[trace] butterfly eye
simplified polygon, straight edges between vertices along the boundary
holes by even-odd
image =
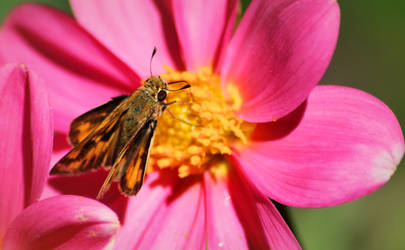
[[[158,92],[158,96],[156,97],[158,97],[158,101],[163,101],[166,97],[167,93],[165,92],[167,91],[161,90]]]

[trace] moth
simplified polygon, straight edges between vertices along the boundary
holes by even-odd
[[[50,174],[75,175],[86,171],[98,169],[100,166],[111,167],[107,176],[97,196],[99,200],[110,186],[112,180],[119,180],[121,191],[127,195],[136,195],[143,183],[149,153],[158,119],[167,106],[176,102],[166,102],[165,100],[169,91],[176,91],[189,88],[189,83],[177,90],[169,90],[167,85],[184,81],[177,81],[168,83],[159,76],[152,76],[145,81],[145,85],[139,88],[129,96],[120,96],[76,118],[70,125],[69,138],[73,149],[54,165]],[[152,57],[157,52],[154,50]]]

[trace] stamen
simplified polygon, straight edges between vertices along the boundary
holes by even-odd
[[[178,72],[166,66],[167,73],[161,74],[162,78],[176,86],[177,82],[181,84],[188,83],[192,86],[186,91],[170,92],[166,100],[168,104],[175,100],[182,103],[192,103],[188,105],[175,104],[170,106],[170,111],[177,119],[173,118],[169,112],[164,112],[158,123],[155,134],[154,145],[150,151],[151,164],[159,168],[176,168],[179,176],[183,178],[193,174],[199,174],[208,169],[222,171],[218,166],[214,167],[226,155],[232,154],[232,144],[246,144],[250,134],[254,127],[253,125],[245,122],[234,114],[242,106],[242,99],[238,89],[233,85],[229,85],[228,90],[229,97],[225,99],[220,88],[220,78],[208,68],[203,68],[196,73],[186,72]],[[190,124],[197,124],[200,126],[190,126]],[[179,120],[187,121],[187,123],[181,122]]]

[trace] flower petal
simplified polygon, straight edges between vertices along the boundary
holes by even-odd
[[[22,212],[12,223],[4,238],[3,247],[4,250],[25,249],[98,249],[112,248],[114,237],[119,227],[119,222],[117,216],[108,208],[97,201],[78,196],[63,195],[47,199],[34,204]]]
[[[372,192],[387,182],[394,172],[404,153],[404,140],[398,121],[388,107],[376,98],[364,92],[349,88],[334,86],[319,86],[312,91],[307,102],[307,106],[304,116],[296,129],[286,136],[278,140],[263,142],[254,142],[247,146],[238,148],[236,156],[240,162],[246,175],[267,195],[283,204],[301,207],[321,207],[334,205],[350,201]]]
[[[19,63],[23,62],[31,67],[43,77],[48,88],[52,108],[55,115],[55,128],[64,132],[68,130],[70,121],[77,116],[100,104],[107,102],[110,98],[130,91],[139,82],[139,78],[123,63],[91,37],[69,16],[61,11],[40,5],[32,4],[24,4],[14,10],[6,20],[2,27],[0,35],[0,53],[2,58],[8,62]]]
[[[72,147],[68,140],[68,135],[64,133],[56,132],[54,134],[53,148],[51,158],[51,162],[50,167],[52,167],[64,156],[72,149]]]
[[[116,55],[133,68],[143,79],[150,76],[150,70],[149,61],[154,47],[157,47],[158,55],[153,60],[153,65],[168,65],[174,68],[183,68],[180,56],[179,44],[173,20],[171,18],[172,13],[170,8],[165,1],[154,1],[150,0],[146,1],[120,0],[111,1],[109,0],[71,0],[70,2],[75,16],[81,25],[87,29],[92,34]],[[161,72],[162,68],[158,69],[153,69]]]
[[[241,91],[243,104],[240,110],[240,116],[247,121],[256,122],[265,122],[282,117],[295,109],[306,99],[309,93],[321,78],[331,58],[337,39],[339,24],[339,8],[336,0],[310,0],[306,1],[288,0],[259,0],[252,1],[227,49],[222,69],[222,86],[225,93],[231,83]]]
[[[227,44],[227,41],[222,41],[223,37],[229,38],[229,36],[224,36],[229,26],[233,27],[235,22],[238,1],[232,0],[225,1],[209,0],[197,0],[193,1],[183,0],[172,1],[173,9],[176,26],[182,47],[185,61],[188,70],[197,70],[204,66],[212,66],[220,48],[221,42]]]
[[[115,249],[203,249],[206,237],[205,222],[204,195],[200,179],[196,178],[179,179],[176,173],[166,171],[156,172],[156,171],[149,174],[147,179],[140,192],[135,197],[130,199],[130,203],[127,209],[128,216],[123,226],[120,230],[118,236]]]
[[[230,169],[227,177],[205,174],[205,180],[207,203],[207,216],[208,234],[207,249],[216,249],[220,248],[229,249],[301,249],[294,236],[275,207],[268,198],[262,194],[251,184],[238,173],[236,169]]]
[[[2,162],[0,170],[0,239],[1,239],[10,221],[20,212],[26,207],[39,199],[44,187],[47,176],[52,147],[52,137],[53,129],[46,90],[41,80],[39,80],[36,74],[29,70],[23,65],[7,65],[0,70],[0,146],[0,158]]]
[[[89,171],[79,175],[70,176],[66,175],[54,175],[49,177],[48,179],[41,197],[43,199],[63,194],[72,194],[91,198],[95,198],[108,174],[105,168],[101,168],[96,171]],[[114,183],[109,190],[100,201],[112,209],[121,220],[125,218],[127,205],[128,201],[128,197],[121,195],[120,191],[118,190],[117,183]],[[71,147],[67,142],[67,134],[55,133],[54,140],[54,147],[51,159],[51,167],[65,155],[70,151]]]

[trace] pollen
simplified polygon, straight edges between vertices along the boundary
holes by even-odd
[[[241,106],[243,102],[238,88],[232,84],[228,84],[226,98],[222,93],[219,76],[215,74],[208,68],[203,68],[196,73],[175,71],[168,67],[164,68],[168,71],[160,76],[168,82],[184,81],[192,86],[186,90],[169,92],[166,102],[177,101],[167,108],[159,119],[155,133],[154,142],[150,154],[150,162],[153,166],[161,169],[168,168],[177,169],[178,175],[182,178],[196,174],[200,174],[207,170],[214,171],[221,168],[213,167],[219,158],[224,158],[232,154],[232,146],[236,144],[246,144],[255,125],[245,122],[235,114]],[[176,89],[182,87],[185,83],[170,84],[169,89]]]

